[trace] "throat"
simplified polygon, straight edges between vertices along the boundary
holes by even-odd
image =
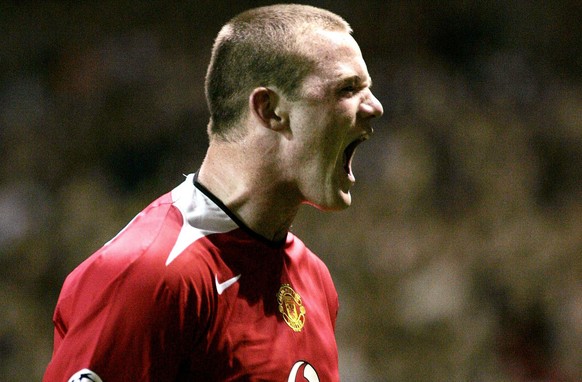
[[[266,192],[266,186],[262,190],[258,189],[242,198],[238,198],[231,201],[227,207],[251,230],[270,241],[278,242],[285,239],[293,221],[297,215],[301,202],[298,198],[291,198],[289,189],[280,190],[276,193]]]

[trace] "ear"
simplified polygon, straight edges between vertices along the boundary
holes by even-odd
[[[275,131],[280,131],[286,128],[288,122],[288,118],[286,113],[281,106],[282,106],[281,98],[277,92],[271,89],[264,87],[259,87],[254,89],[249,98],[249,107],[252,113],[259,122],[265,127]]]

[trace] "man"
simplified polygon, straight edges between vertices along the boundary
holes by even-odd
[[[210,144],[201,168],[168,194],[162,196],[134,218],[125,229],[71,273],[65,282],[54,314],[55,332],[54,352],[43,381],[335,381],[339,380],[337,347],[333,336],[339,299],[326,266],[288,230],[301,204],[307,203],[325,210],[339,210],[351,204],[350,189],[355,180],[350,166],[356,146],[371,135],[370,121],[382,114],[382,106],[370,91],[371,80],[358,46],[347,23],[334,13],[308,6],[278,5],[246,11],[225,25],[216,38],[206,80],[206,91],[211,117],[208,128]]]

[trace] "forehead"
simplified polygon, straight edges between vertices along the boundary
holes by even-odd
[[[324,31],[320,30],[306,36],[303,45],[307,53],[316,63],[316,67],[313,73],[306,78],[304,85],[308,87],[314,86],[321,87],[327,87],[332,86],[350,79],[357,79],[363,83],[369,84],[371,81],[367,68],[359,47],[355,40],[350,34],[343,32]]]

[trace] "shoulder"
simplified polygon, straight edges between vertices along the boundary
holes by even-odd
[[[289,233],[285,244],[286,252],[293,260],[295,262],[302,266],[314,267],[321,270],[329,276],[329,271],[324,261],[309,248],[305,244],[304,242],[292,233]]]
[[[168,272],[166,261],[168,256],[175,244],[184,224],[184,219],[181,212],[174,204],[174,199],[172,193],[166,193],[154,201],[138,214],[115,236],[73,270],[66,279],[61,293],[62,297],[68,294],[96,295],[114,287],[120,293],[130,289],[134,284],[139,284],[139,289],[156,288],[162,283],[166,283],[170,286],[178,287],[183,285],[172,280],[180,277],[172,271]]]
[[[102,307],[106,305],[109,316],[122,318],[140,316],[141,322],[153,327],[168,325],[182,326],[181,318],[188,316],[192,318],[190,327],[195,327],[196,322],[202,324],[209,318],[208,305],[211,299],[213,283],[207,253],[203,246],[192,245],[189,249],[191,256],[182,256],[169,266],[166,262],[173,241],[167,238],[177,234],[167,232],[174,219],[160,219],[167,221],[159,228],[154,228],[160,223],[144,220],[150,220],[147,213],[133,222],[121,234],[82,263],[67,277],[59,298],[58,312],[67,326],[75,320],[75,315],[84,316],[99,316]],[[171,209],[167,209],[165,213],[170,213]]]
[[[297,237],[289,232],[286,243],[286,252],[294,265],[301,273],[310,275],[310,277],[317,278],[319,279],[327,293],[331,295],[336,295],[335,287],[329,269],[322,259],[312,251]]]

